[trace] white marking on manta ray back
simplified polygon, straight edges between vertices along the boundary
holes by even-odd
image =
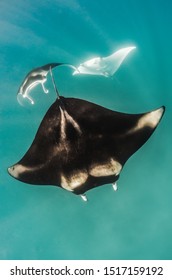
[[[64,140],[66,137],[65,128],[66,130],[66,124],[65,119],[64,112],[61,108],[60,106],[61,120],[61,127],[60,125],[61,133],[61,138]]]
[[[69,121],[78,132],[80,135],[82,133],[80,128],[78,124],[72,117],[72,116],[69,115],[67,111],[64,111],[66,119]]]
[[[160,120],[164,111],[164,109],[162,108],[160,108],[156,110],[148,113],[141,117],[138,122],[134,128],[128,131],[128,133],[131,133],[141,129],[147,126],[153,129],[154,128],[156,127]]]
[[[75,173],[74,172],[71,176],[67,177],[63,176],[65,175],[61,175],[61,186],[65,189],[69,191],[74,191],[72,190],[76,189],[86,182],[87,178],[88,178],[88,174],[83,170],[84,171],[79,171]]]
[[[61,138],[64,140],[66,137],[66,121],[70,122],[80,135],[82,133],[80,128],[78,124],[72,117],[73,116],[70,116],[66,110],[63,110],[60,106],[61,118]]]
[[[91,165],[90,169],[89,170],[89,174],[95,177],[99,177],[115,175],[118,176],[122,168],[122,165],[117,161],[111,158],[110,160],[103,164],[95,164]]]

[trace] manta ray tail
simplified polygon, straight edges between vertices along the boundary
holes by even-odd
[[[57,96],[58,101],[59,99],[60,104],[61,105],[59,105],[63,112],[64,108],[64,105],[62,100],[61,99],[56,85],[54,77],[51,66],[50,67],[50,73],[53,85],[54,89],[54,90]]]
[[[60,96],[57,88],[53,74],[51,65],[50,67],[50,73],[53,85],[55,93],[57,94],[57,98],[60,99]]]

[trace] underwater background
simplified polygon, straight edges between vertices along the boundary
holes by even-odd
[[[172,21],[171,13],[172,9],[172,2],[157,0],[148,1],[124,0],[125,1],[109,0],[92,1],[88,0],[0,0],[0,163],[0,259],[172,259],[172,97],[172,80],[171,76],[172,54],[172,35],[171,31]],[[72,69],[63,67],[54,69],[54,74],[60,94],[66,97],[70,96],[88,100],[116,111],[131,113],[140,113],[153,110],[163,105],[166,105],[166,112],[160,124],[152,136],[144,146],[130,158],[121,173],[118,183],[118,191],[114,192],[111,185],[105,185],[87,192],[88,203],[83,202],[81,198],[55,186],[36,186],[25,184],[14,179],[8,175],[7,168],[21,159],[31,144],[40,123],[46,112],[55,99],[55,95],[51,82],[47,82],[51,90],[48,95],[44,94],[39,86],[33,92],[35,102],[34,106],[28,104],[24,107],[20,106],[16,97],[18,89],[26,74],[34,68],[50,62],[66,62],[78,65],[85,60],[98,56],[106,56],[125,46],[136,46],[135,50],[128,56],[114,76],[110,78],[86,75],[82,76],[72,76]]]

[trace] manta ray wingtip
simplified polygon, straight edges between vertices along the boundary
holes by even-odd
[[[137,124],[134,129],[134,131],[138,131],[136,130],[141,129],[145,127],[148,127],[153,130],[157,127],[161,120],[164,114],[165,110],[165,106],[161,106],[160,108],[154,110],[147,113],[146,113],[140,117]]]
[[[164,105],[162,106],[161,107],[165,113],[166,107]]]
[[[157,125],[159,123],[165,112],[165,106],[162,106],[152,112],[156,117],[157,119]]]
[[[20,172],[20,168],[21,166],[17,164],[14,165],[9,167],[8,166],[7,170],[10,176],[16,179],[18,179],[18,176]]]

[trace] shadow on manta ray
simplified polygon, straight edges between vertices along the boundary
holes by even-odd
[[[34,140],[27,152],[19,162],[8,168],[9,174],[16,179],[26,183],[38,185],[54,185],[62,188],[82,197],[86,201],[85,193],[89,190],[102,185],[112,183],[115,191],[117,188],[116,181],[118,180],[123,167],[126,162],[150,137],[159,123],[163,115],[165,108],[163,107],[153,111],[141,114],[127,114],[113,111],[88,101],[75,98],[66,98],[59,96],[51,70],[52,81],[57,95],[56,100],[47,111],[39,127]]]

